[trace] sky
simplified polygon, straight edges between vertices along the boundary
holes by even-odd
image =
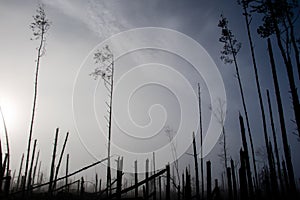
[[[240,96],[233,66],[223,64],[219,58],[222,46],[219,42],[220,30],[217,26],[220,15],[224,14],[229,19],[229,25],[238,40],[242,42],[242,48],[238,55],[238,60],[253,134],[254,146],[258,149],[263,149],[264,143],[257,95],[242,11],[235,1],[214,0],[210,1],[131,0],[99,1],[66,0],[40,1],[35,0],[21,1],[14,0],[8,1],[0,0],[0,104],[8,127],[11,152],[11,170],[18,169],[21,156],[26,151],[33,97],[35,65],[37,42],[30,40],[32,33],[29,27],[38,3],[44,3],[47,16],[52,23],[47,35],[46,54],[42,58],[39,78],[37,108],[33,134],[33,138],[38,140],[37,145],[42,163],[42,170],[49,172],[55,129],[60,128],[58,148],[60,152],[66,132],[71,132],[65,152],[70,154],[70,172],[80,168],[106,156],[106,141],[105,102],[108,98],[102,79],[94,80],[88,75],[94,70],[93,52],[108,43],[116,57],[115,66],[114,120],[112,138],[114,159],[119,155],[124,156],[125,167],[127,171],[133,170],[133,160],[139,159],[139,172],[144,169],[144,160],[152,157],[152,152],[157,151],[157,163],[159,169],[173,160],[171,146],[175,145],[178,152],[180,167],[185,168],[187,163],[193,164],[190,145],[193,130],[198,135],[198,114],[197,83],[201,85],[203,116],[203,128],[205,136],[211,126],[217,129],[221,125],[216,123],[217,95],[226,102],[226,112],[225,127],[228,139],[228,153],[235,160],[239,160],[238,152],[241,147],[241,143],[238,120],[238,113],[242,111]],[[270,89],[272,100],[275,98],[265,39],[258,38],[255,28],[259,23],[258,16],[253,16],[252,29],[264,101],[266,106],[266,89]],[[294,129],[292,107],[287,82],[284,68],[280,67],[278,72],[290,142],[292,152],[299,152],[299,143],[296,136],[291,133]],[[205,160],[212,160],[215,178],[219,176],[222,164],[219,157],[221,148],[216,139],[219,133],[215,131],[216,135],[206,137],[209,144]],[[86,176],[92,177],[96,171],[104,176],[105,165],[87,171]],[[275,116],[280,152],[283,156],[278,116]],[[293,154],[293,158],[295,174],[299,177],[300,162],[296,159],[297,155]],[[261,168],[265,163],[265,157],[256,156]],[[3,150],[5,144],[3,126],[0,133]],[[166,133],[166,126],[173,130],[170,138]],[[173,136],[178,135],[177,139],[170,143]],[[282,65],[282,60],[277,60],[278,66]],[[271,131],[267,117],[269,136]],[[272,101],[274,113],[276,103]],[[274,49],[276,56],[279,51]],[[64,158],[62,166],[66,163]]]

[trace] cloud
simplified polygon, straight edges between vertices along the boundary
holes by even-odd
[[[87,27],[101,38],[105,39],[112,35],[128,29],[133,26],[122,16],[121,8],[119,9],[118,5],[105,1],[99,1],[91,0],[87,1],[55,0],[49,1],[43,0],[44,4],[55,8],[59,10],[68,16],[85,24]]]

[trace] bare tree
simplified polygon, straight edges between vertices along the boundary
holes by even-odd
[[[174,161],[174,165],[176,173],[176,174],[178,181],[179,186],[180,184],[180,179],[179,168],[178,157],[176,145],[173,140],[173,134],[175,133],[173,129],[169,126],[166,126],[164,131],[165,131],[167,137],[168,137],[171,147],[172,157]]]
[[[256,164],[255,159],[254,147],[252,139],[252,135],[250,127],[247,109],[244,96],[244,93],[240,76],[239,71],[239,69],[237,61],[237,54],[239,51],[241,47],[241,43],[238,42],[235,38],[232,32],[228,27],[228,21],[222,14],[218,25],[221,29],[222,31],[222,35],[219,40],[219,41],[224,44],[223,49],[221,52],[221,59],[226,63],[224,64],[230,63],[228,64],[234,63],[235,68],[239,86],[241,98],[245,116],[248,133],[250,142],[252,156],[252,160],[254,169],[254,173],[257,174]]]
[[[278,47],[280,51],[281,56],[284,62],[284,65],[286,70],[291,94],[294,113],[296,125],[299,137],[300,137],[300,112],[299,97],[297,91],[295,80],[293,72],[293,66],[291,54],[291,47],[290,40],[295,40],[293,23],[291,21],[292,12],[299,4],[295,1],[278,0],[276,1],[268,0],[264,0],[252,6],[255,12],[263,14],[263,24],[258,27],[257,31],[261,37],[266,38],[275,35]],[[293,41],[293,45],[295,52],[298,70],[300,66],[298,64],[300,63],[299,58],[299,54],[297,46],[295,41]],[[285,32],[287,34],[281,34]]]
[[[108,153],[107,168],[107,195],[108,197],[110,192],[111,194],[111,176],[110,159],[111,151],[110,153],[111,144],[111,140],[112,120],[113,98],[114,70],[114,59],[112,51],[111,51],[107,45],[101,50],[97,50],[97,51],[94,55],[95,64],[97,65],[94,70],[90,75],[91,76],[96,80],[99,76],[103,79],[105,87],[109,93],[109,103],[105,102],[108,108],[108,120],[105,116],[108,122],[108,150],[107,155]]]
[[[40,62],[42,56],[45,55],[46,35],[50,27],[51,22],[48,19],[45,12],[43,5],[39,5],[36,11],[36,13],[33,17],[33,21],[30,25],[30,27],[33,32],[33,36],[32,40],[37,40],[39,41],[39,45],[37,49],[36,71],[35,74],[34,92],[33,103],[31,119],[28,140],[27,149],[27,153],[25,167],[25,171],[23,189],[24,191],[26,184],[26,180],[28,171],[30,155],[31,141],[33,131],[33,127],[34,123],[36,106],[38,89],[38,78],[39,74]]]

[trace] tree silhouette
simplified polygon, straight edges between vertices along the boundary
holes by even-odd
[[[33,38],[30,40],[37,40],[39,41],[39,45],[37,49],[36,71],[35,73],[34,94],[32,112],[28,140],[27,153],[25,167],[25,173],[24,177],[23,192],[25,188],[27,175],[28,171],[30,152],[32,135],[33,131],[33,127],[34,123],[36,106],[38,90],[38,78],[39,74],[40,62],[42,56],[45,55],[46,35],[50,27],[51,22],[48,20],[44,9],[43,5],[39,5],[36,11],[36,13],[33,17],[33,21],[30,25],[30,28],[33,32]]]
[[[97,65],[94,70],[90,75],[91,76],[96,80],[99,76],[103,79],[105,87],[110,94],[109,97],[109,104],[107,103],[109,119],[106,118],[108,122],[108,150],[107,155],[108,153],[107,170],[107,198],[111,193],[111,171],[110,164],[111,166],[110,159],[111,138],[112,120],[112,109],[113,97],[114,65],[114,59],[113,54],[108,45],[107,45],[100,50],[96,50],[98,51],[94,54],[94,60],[96,65]]]
[[[247,128],[249,136],[250,143],[252,155],[252,160],[255,172],[256,170],[256,166],[254,148],[252,139],[252,135],[249,123],[248,114],[246,105],[244,95],[242,84],[239,72],[239,69],[237,61],[237,54],[239,51],[241,47],[241,43],[237,41],[232,32],[228,27],[228,21],[222,14],[218,25],[221,29],[221,36],[219,39],[220,42],[224,44],[223,49],[221,52],[221,60],[223,60],[225,64],[230,63],[234,63],[235,68],[239,86],[242,103],[246,119]],[[248,177],[250,183],[249,184],[250,188],[252,185],[252,178]]]

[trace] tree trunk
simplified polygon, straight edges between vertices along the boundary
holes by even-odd
[[[193,133],[193,146],[194,158],[195,170],[196,186],[196,199],[200,199],[200,194],[199,183],[199,179],[198,164],[198,157],[196,144],[194,131]]]
[[[273,117],[272,107],[269,94],[269,92],[267,89],[268,108],[269,107],[270,120],[273,136],[273,140],[274,144],[275,154],[277,166],[277,170],[280,186],[282,195],[284,192],[284,187],[282,177],[280,164],[279,153],[277,142],[276,132],[275,129]]]
[[[250,169],[250,165],[248,152],[248,148],[246,138],[244,124],[243,119],[241,115],[239,115],[240,126],[242,139],[243,147],[243,151],[245,162],[245,167],[247,175],[247,179],[249,190],[249,195],[250,199],[253,199],[254,195],[252,179],[252,177]]]
[[[289,183],[291,191],[292,193],[296,192],[296,188],[295,184],[294,173],[291,155],[290,153],[289,144],[287,136],[285,123],[284,114],[281,98],[278,81],[274,58],[273,55],[272,47],[270,38],[268,38],[268,50],[269,52],[270,62],[272,70],[273,79],[275,91],[277,103],[278,111],[280,122],[281,131],[285,157],[289,179]]]

